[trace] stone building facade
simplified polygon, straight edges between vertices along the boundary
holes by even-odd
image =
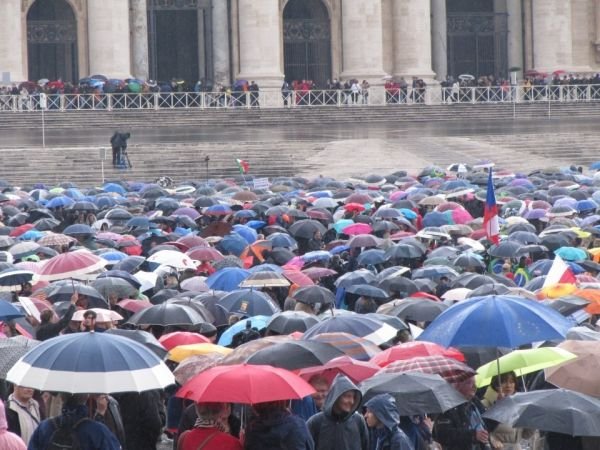
[[[508,76],[509,69],[528,70],[592,73],[600,70],[600,0],[2,0],[0,19],[0,72],[3,82],[58,78],[71,81],[98,73],[113,78],[171,79],[202,80],[209,85],[230,83],[237,79],[256,80],[261,87],[279,87],[284,79],[312,79],[322,86],[329,79],[367,79],[374,84],[387,77],[419,77],[429,80],[462,74]]]

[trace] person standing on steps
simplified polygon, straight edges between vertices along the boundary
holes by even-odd
[[[112,163],[115,168],[120,165],[123,155],[127,148],[127,141],[130,137],[130,133],[123,133],[117,130],[114,133],[110,140],[111,145],[112,149]]]

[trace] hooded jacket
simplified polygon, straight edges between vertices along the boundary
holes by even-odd
[[[371,437],[371,450],[414,450],[414,448],[405,434],[398,426],[400,418],[397,408],[395,399],[390,394],[380,394],[369,400],[364,406],[372,412],[383,425],[383,428],[373,430]]]
[[[307,424],[314,441],[316,450],[369,450],[369,439],[368,430],[363,416],[356,412],[362,400],[362,394],[349,378],[343,375],[338,375],[333,382],[324,404],[323,411],[310,418]],[[355,400],[352,410],[348,413],[340,416],[334,412],[334,405],[341,396],[348,391],[353,391],[355,395]]]
[[[248,450],[314,450],[313,440],[308,432],[306,424],[302,419],[284,410],[285,411],[276,411],[258,417],[249,423],[246,431],[245,442],[245,449]]]
[[[17,435],[9,431],[6,417],[5,412],[5,407],[1,399],[0,401],[0,448],[4,450],[26,450],[27,447],[21,438]]]

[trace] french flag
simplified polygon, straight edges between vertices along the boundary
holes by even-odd
[[[575,275],[571,268],[560,256],[556,255],[551,267],[545,279],[543,286],[544,288],[546,287],[555,285],[561,283],[571,284],[576,283],[577,280]]]
[[[485,205],[483,226],[486,232],[486,237],[497,246],[499,243],[499,225],[498,208],[496,202],[493,182],[492,177],[492,169],[490,166],[488,179],[486,200]]]

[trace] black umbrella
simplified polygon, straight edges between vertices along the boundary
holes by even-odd
[[[455,266],[467,269],[469,268],[476,269],[485,269],[485,264],[482,258],[479,257],[472,253],[467,252],[461,254],[452,261],[452,264]]]
[[[356,284],[346,288],[346,291],[353,294],[375,299],[387,299],[389,296],[387,292],[382,289],[376,287],[368,284]]]
[[[230,313],[246,316],[265,315],[270,316],[280,311],[279,307],[275,303],[269,295],[260,291],[248,289],[239,289],[229,293],[222,298],[219,303],[224,308]]]
[[[405,277],[402,275],[397,276],[392,276],[385,278],[378,282],[377,286],[382,289],[383,289],[389,293],[396,293],[402,297],[407,297],[416,292],[420,290],[415,281]]]
[[[504,355],[511,352],[512,350],[508,348],[498,347],[490,347],[468,346],[462,346],[457,348],[462,352],[465,357],[465,363],[472,368],[476,370],[483,365],[495,360]]]
[[[267,334],[287,335],[296,332],[304,332],[319,321],[316,316],[300,311],[286,311],[273,315],[267,327]]]
[[[516,241],[524,245],[538,244],[542,241],[535,233],[526,231],[518,231],[509,235],[507,239]]]
[[[64,301],[70,301],[71,297],[76,290],[80,296],[84,296],[88,298],[88,308],[103,308],[108,309],[108,304],[100,292],[99,292],[91,286],[79,283],[74,283],[70,281],[64,281],[55,283],[51,286],[56,286],[47,294],[47,299],[52,303]]]
[[[130,339],[142,344],[156,354],[159,358],[164,359],[164,358],[168,352],[163,346],[151,333],[141,330],[127,330],[121,329],[113,328],[106,331],[106,333],[111,334],[122,336]]]
[[[417,322],[431,322],[439,315],[449,307],[443,303],[427,299],[417,298],[407,298],[405,299],[396,301],[394,307],[386,313],[386,314],[398,317],[404,320],[409,320]]]
[[[385,253],[386,259],[417,259],[422,257],[425,253],[420,249],[412,245],[406,244],[398,244],[389,248]]]
[[[506,240],[497,245],[492,245],[488,251],[491,256],[503,258],[512,258],[520,255],[522,244],[517,241]]]
[[[545,303],[552,308],[556,310],[565,316],[569,316],[575,312],[585,308],[589,305],[589,301],[583,298],[575,296],[565,296],[554,300],[550,300]]]
[[[364,401],[379,394],[388,393],[395,397],[398,410],[401,416],[409,416],[442,413],[466,402],[466,399],[439,375],[413,372],[407,373],[379,373],[363,382],[359,385]]]
[[[102,273],[98,275],[97,279],[108,278],[118,278],[124,280],[137,290],[141,287],[141,283],[128,272],[123,270],[116,269],[112,268],[114,269]]]
[[[318,230],[322,235],[326,233],[327,229],[321,223],[316,220],[309,219],[305,219],[294,222],[289,228],[289,231],[291,235],[298,238],[311,239]]]
[[[36,229],[40,231],[49,231],[53,230],[58,227],[61,223],[57,220],[52,218],[40,218],[33,223]]]
[[[553,389],[514,394],[495,403],[482,417],[509,425],[515,428],[527,428],[576,436],[600,436],[600,400],[590,396],[566,389]]]
[[[332,345],[316,341],[290,341],[274,345],[258,351],[247,360],[247,364],[260,364],[269,365],[282,368],[289,370],[295,370],[309,367],[320,366],[334,358],[344,356],[343,352]]]
[[[154,304],[157,305],[165,302],[169,299],[176,297],[179,293],[180,292],[174,289],[162,289],[158,291],[151,297],[150,301]]]
[[[209,323],[213,323],[215,320],[215,318],[207,306],[204,305],[201,301],[192,299],[188,297],[184,297],[180,298],[171,298],[166,302],[175,304],[184,305],[194,309],[197,313],[201,315],[205,322]]]
[[[485,284],[473,290],[468,294],[467,293],[467,298],[477,297],[489,295],[501,295],[506,294],[510,292],[509,288],[502,284]]]
[[[170,303],[162,303],[143,310],[136,313],[129,319],[128,323],[135,325],[158,325],[162,326],[177,325],[196,325],[205,322],[202,316],[193,309],[187,306]]]
[[[569,237],[561,233],[556,233],[552,234],[546,235],[541,238],[541,244],[548,248],[550,251],[554,251],[562,247],[571,246],[572,242]]]
[[[268,258],[272,259],[275,264],[282,266],[284,265],[296,256],[292,251],[286,248],[279,247],[281,248],[275,248],[271,251],[267,251],[264,256],[268,259]]]
[[[29,271],[12,268],[4,270],[0,272],[0,291],[7,292],[19,292],[22,288],[22,284],[30,283],[35,273]]]
[[[409,326],[403,321],[400,318],[380,313],[366,313],[365,317],[379,321],[391,326],[399,331],[404,330],[409,330]]]
[[[336,287],[341,288],[346,288],[352,285],[357,284],[367,284],[373,282],[376,278],[374,274],[370,271],[365,269],[360,269],[355,271],[346,273],[338,278],[335,282]]]
[[[229,312],[218,302],[228,293],[221,291],[209,291],[193,298],[192,300],[202,303],[208,310],[214,318],[213,324],[217,327],[228,325]]]
[[[311,285],[298,289],[293,293],[292,297],[302,303],[310,305],[334,305],[335,301],[335,295],[328,289],[324,287],[316,285]]]
[[[489,276],[481,275],[467,272],[463,274],[457,278],[452,282],[452,288],[456,288],[463,287],[470,289],[475,289],[482,285],[489,284],[497,284],[495,280]]]

